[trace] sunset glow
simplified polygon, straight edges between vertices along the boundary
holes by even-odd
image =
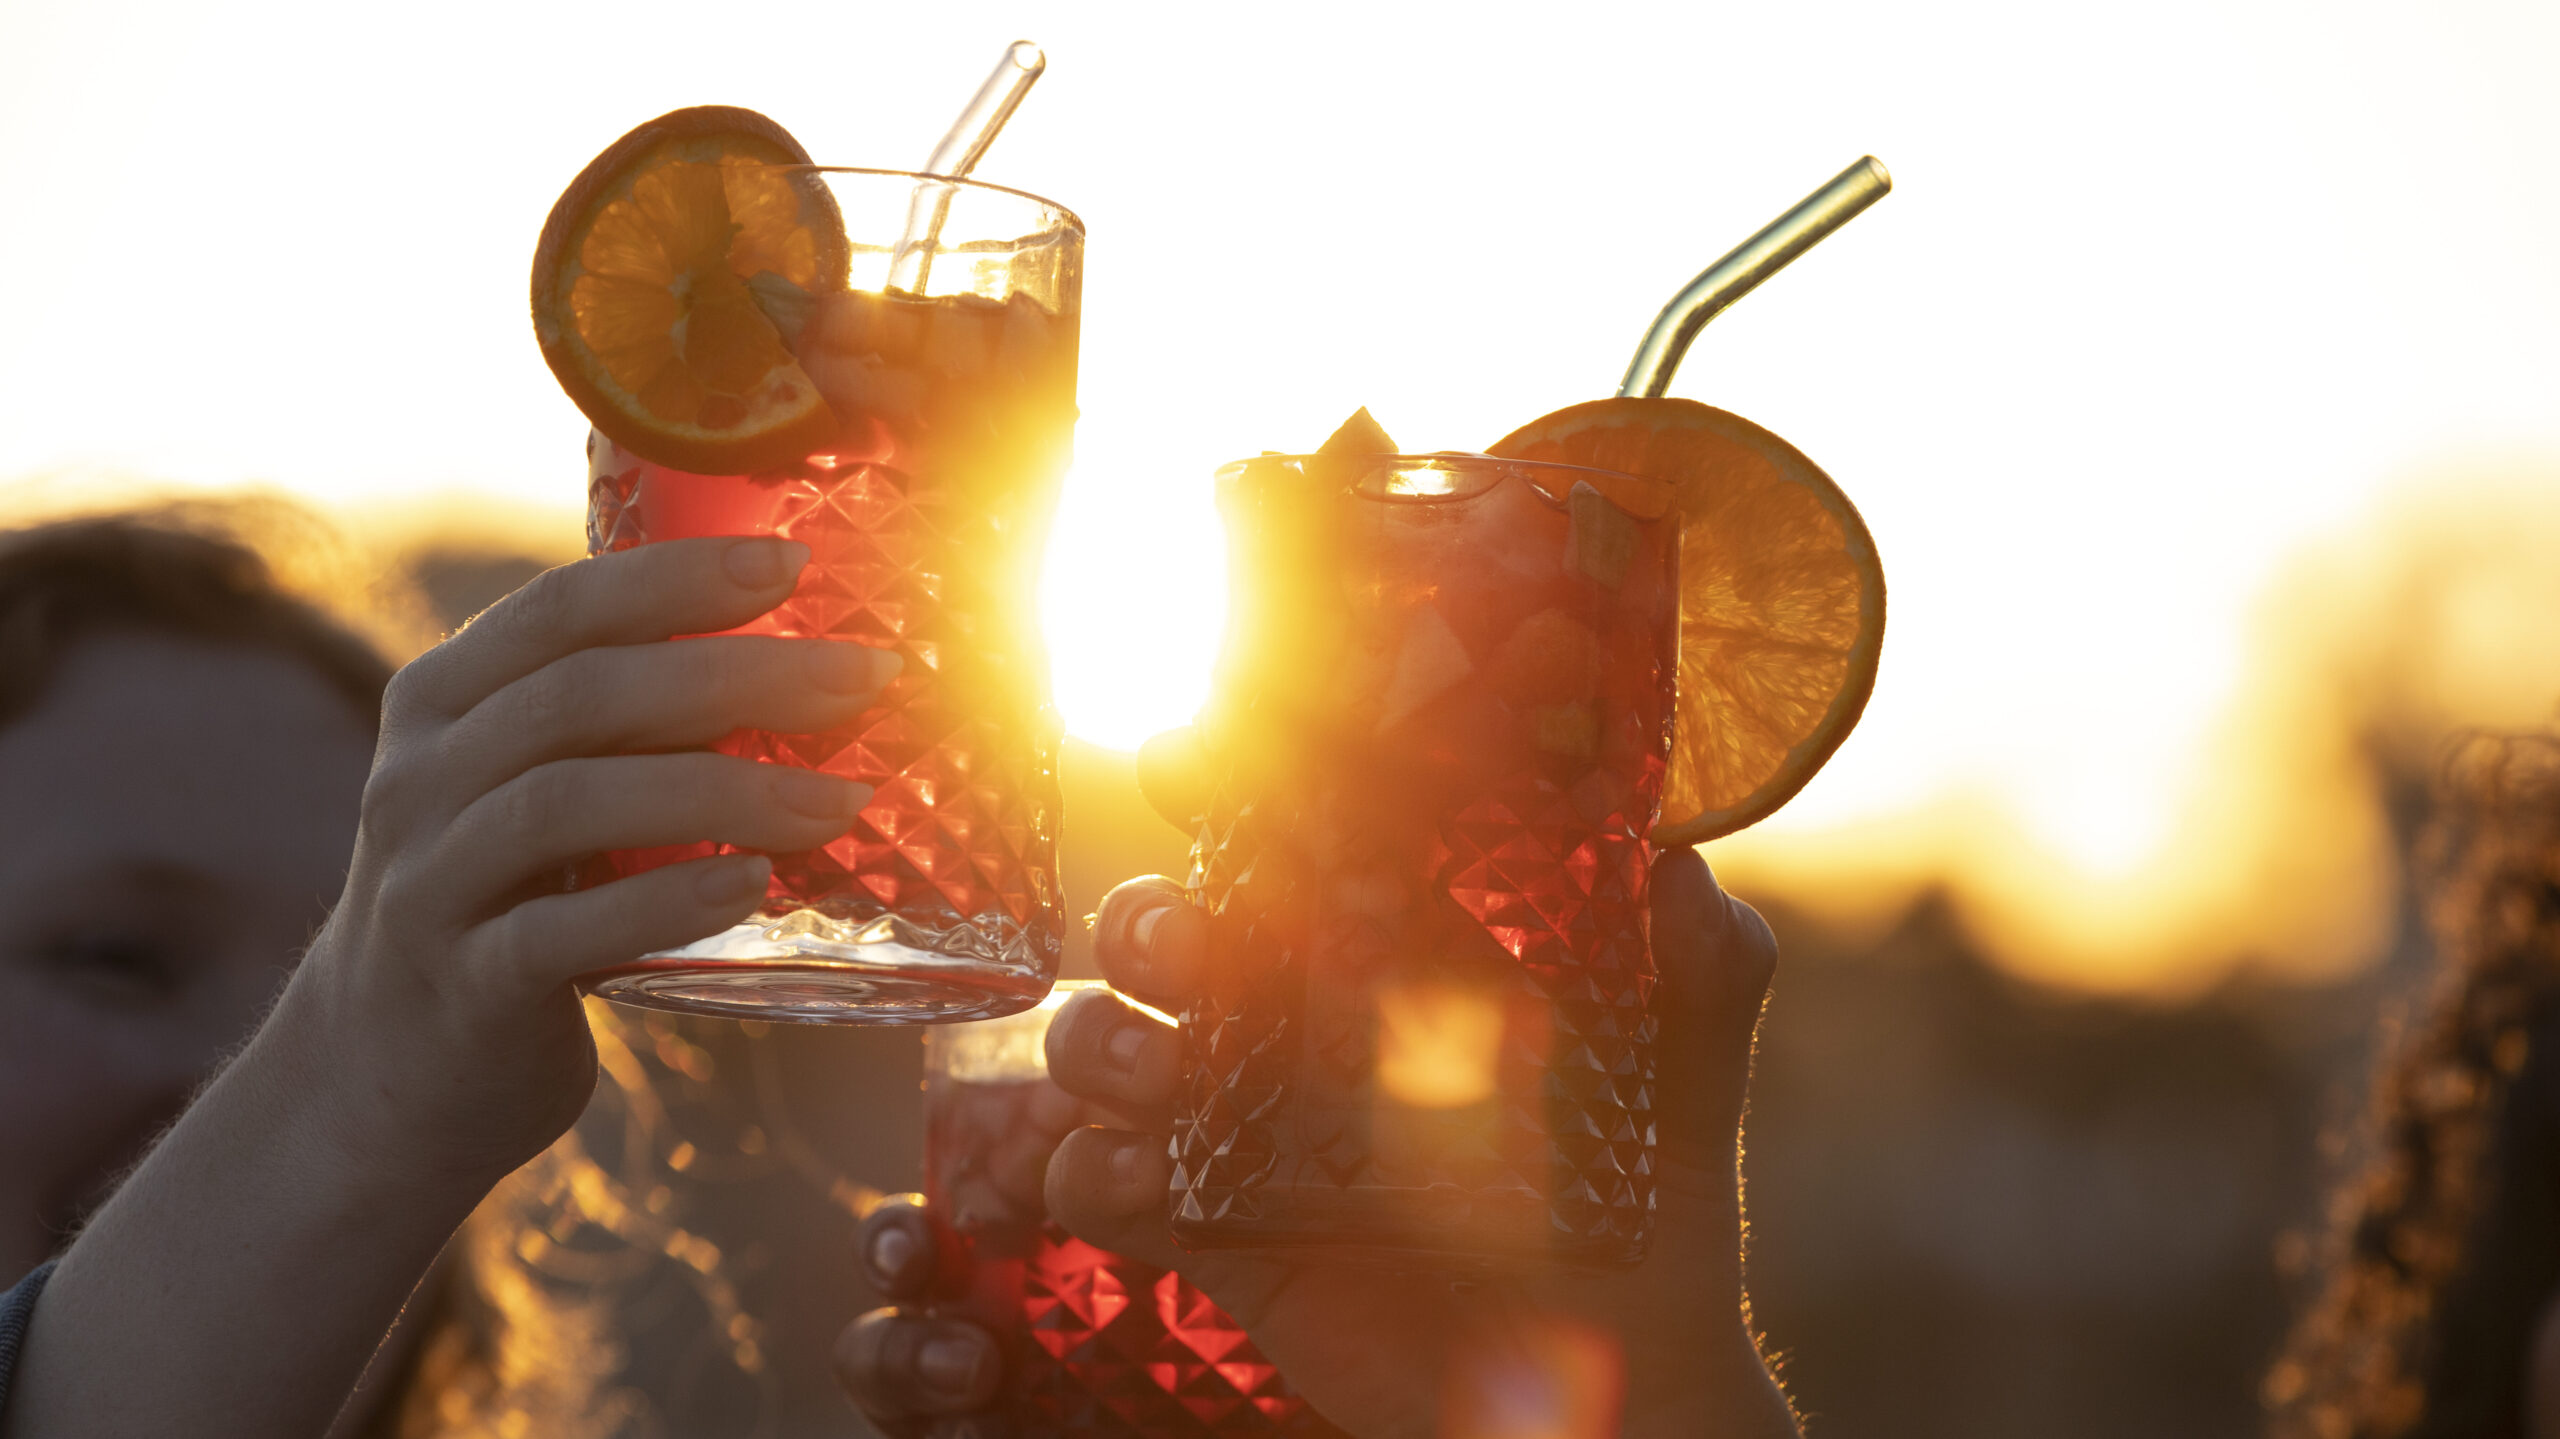
[[[1892,165],[1896,193],[1707,330],[1672,388],[1768,424],[1817,459],[1862,506],[1893,589],[1882,671],[1866,720],[1826,772],[1777,819],[1709,852],[1738,886],[1873,877],[1882,896],[1952,879],[2007,956],[2040,972],[2118,984],[2168,983],[2243,953],[2312,969],[2351,961],[2372,940],[2376,819],[2323,807],[2355,761],[2332,674],[2370,633],[2335,634],[2349,611],[2412,634],[2406,664],[2447,716],[2549,717],[2559,610],[2507,556],[2534,527],[2493,520],[2465,540],[2446,488],[2540,515],[2560,488],[2560,191],[2529,183],[2560,123],[2560,94],[2535,67],[2560,46],[2560,10],[2517,3],[2411,8],[2185,1],[2134,13],[1977,0],[1951,9],[1619,6],[1567,28],[1449,24],[1441,7],[1322,6],[1281,26],[1215,10],[767,6],[757,28],[693,44],[695,8],[455,7],[115,4],[0,8],[0,174],[43,220],[0,231],[0,266],[22,278],[0,346],[0,474],[75,495],[103,475],[208,486],[268,484],[365,518],[448,505],[538,515],[576,544],[584,424],[542,367],[525,320],[525,266],[545,209],[586,158],[638,119],[704,100],[754,105],[837,164],[916,164],[1007,40],[1038,39],[1052,68],[978,173],[1070,204],[1090,225],[1078,449],[1043,590],[1060,705],[1072,734],[1121,749],[1187,718],[1204,695],[1225,599],[1210,475],[1226,459],[1313,446],[1362,404],[1409,450],[1476,449],[1542,412],[1608,393],[1655,309],[1695,271],[1865,151]],[[2338,571],[2413,576],[2394,599]]]

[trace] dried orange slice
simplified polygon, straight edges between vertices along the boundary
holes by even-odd
[[[1740,416],[1694,401],[1668,398],[1615,398],[1567,407],[1526,425],[1491,448],[1498,457],[1606,468],[1673,482],[1682,514],[1680,696],[1673,756],[1655,841],[1665,846],[1694,844],[1741,829],[1774,811],[1807,784],[1853,728],[1873,688],[1885,616],[1885,584],[1872,540],[1855,508],[1830,478],[1788,442]]]
[[[714,475],[748,472],[793,463],[835,438],[838,423],[793,350],[820,296],[845,289],[848,249],[841,215],[799,143],[770,118],[737,107],[703,106],[672,112],[633,129],[589,163],[558,200],[544,225],[532,271],[532,313],[542,352],[562,386],[597,430],[644,458],[683,470]]]

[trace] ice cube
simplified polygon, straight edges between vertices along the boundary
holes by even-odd
[[[1490,664],[1500,693],[1515,703],[1525,706],[1557,703],[1587,695],[1599,653],[1599,638],[1589,626],[1562,607],[1549,607],[1523,618],[1502,642]]]
[[[937,374],[958,380],[975,377],[989,366],[992,350],[1006,318],[1003,305],[971,294],[941,298],[931,313],[922,344],[924,367]]]
[[[1596,755],[1598,747],[1598,723],[1590,707],[1580,702],[1535,708],[1530,715],[1534,743],[1540,750],[1587,762]]]
[[[1408,626],[1382,701],[1378,730],[1382,733],[1400,723],[1472,673],[1475,667],[1463,644],[1436,609],[1427,605],[1418,608]]]
[[[746,282],[757,307],[775,327],[786,346],[797,351],[817,307],[817,300],[809,291],[773,271],[760,271]]]
[[[1359,456],[1398,453],[1395,442],[1363,406],[1333,432],[1316,453],[1325,456]]]
[[[1329,680],[1332,702],[1344,708],[1351,708],[1382,699],[1394,675],[1391,656],[1366,644],[1345,644],[1335,659]]]
[[[872,352],[845,353],[830,348],[813,351],[803,365],[833,413],[849,423],[859,416],[899,422],[912,419],[918,411],[927,387],[926,377],[912,369],[891,365]]]
[[[1020,372],[1035,373],[1046,367],[1058,324],[1036,300],[1026,293],[1015,292],[1009,298],[999,341],[999,353],[1004,362]]]
[[[1516,477],[1505,477],[1482,492],[1453,502],[1387,505],[1390,522],[1407,542],[1443,543],[1450,540],[1464,547],[1464,568],[1480,575],[1506,575],[1525,580],[1546,580],[1558,573],[1556,509],[1532,486]]]
[[[867,349],[887,360],[912,364],[918,359],[928,324],[939,301],[882,293],[866,296],[872,302]]]
[[[1614,590],[1624,579],[1632,558],[1639,524],[1586,481],[1577,480],[1568,495],[1569,532],[1567,554],[1567,568]]]

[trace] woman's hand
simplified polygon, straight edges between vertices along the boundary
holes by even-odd
[[[195,1436],[317,1434],[326,1429],[410,1291],[473,1203],[572,1124],[592,1090],[594,1053],[573,981],[578,975],[715,933],[756,909],[770,870],[761,856],[708,857],[565,894],[558,879],[576,859],[608,849],[718,841],[761,850],[807,850],[848,830],[870,790],[825,774],[692,751],[737,727],[813,731],[851,719],[897,670],[894,656],[847,644],[757,636],[695,637],[741,625],[785,599],[808,555],[804,545],[770,538],[701,538],[644,546],[546,572],[393,679],[346,890],[267,1021],[72,1244],[36,1309],[0,1436],[186,1432]]]
[[[1649,1258],[1628,1271],[1555,1268],[1510,1281],[1432,1282],[1378,1268],[1234,1251],[1185,1254],[1167,1228],[1168,1139],[1182,1068],[1180,1035],[1110,992],[1077,995],[1049,1030],[1049,1063],[1056,1082],[1079,1097],[1152,1118],[1142,1129],[1085,1128],[1065,1138],[1047,1170],[1049,1212],[1087,1242],[1180,1272],[1237,1320],[1319,1412],[1363,1439],[1506,1431],[1499,1418],[1521,1404],[1550,1406],[1604,1427],[1616,1398],[1625,1435],[1795,1435],[1790,1409],[1761,1359],[1743,1307],[1738,1142],[1757,1020],[1777,956],[1773,937],[1755,911],[1724,894],[1694,850],[1663,855],[1653,874],[1653,945],[1658,969],[1660,1170],[1655,1238]],[[1207,920],[1169,879],[1125,883],[1105,898],[1097,923],[1097,953],[1115,988],[1170,1009],[1194,989],[1207,956]]]
[[[309,953],[282,1007],[326,1074],[364,1081],[372,1102],[352,1118],[412,1160],[488,1182],[537,1153],[576,1119],[592,1088],[594,1059],[573,978],[720,931],[757,908],[771,868],[761,855],[732,855],[667,866],[598,887],[560,894],[558,879],[578,858],[609,849],[717,841],[757,850],[802,851],[842,835],[872,792],[833,775],[694,750],[741,726],[802,733],[842,723],[869,705],[899,666],[896,655],[843,643],[756,636],[671,639],[741,625],[786,597],[808,555],[802,544],[769,538],[704,538],[647,545],[541,574],[393,678],[346,893]]]

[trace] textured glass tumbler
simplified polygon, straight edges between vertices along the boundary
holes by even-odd
[[[840,640],[897,650],[905,666],[872,709],[840,728],[808,735],[739,730],[713,746],[726,753],[824,771],[875,786],[875,797],[847,835],[807,853],[777,854],[765,906],[730,931],[590,978],[593,991],[619,1001],[694,1012],[810,1022],[928,1023],[1014,1013],[1046,994],[1061,952],[1063,919],[1056,877],[1058,723],[1036,616],[1037,572],[1073,432],[1082,250],[1082,223],[1052,202],[990,186],[939,180],[951,193],[922,297],[882,293],[920,177],[888,172],[820,170],[852,237],[852,293],[822,300],[814,331],[860,379],[839,440],[797,464],[755,475],[701,476],[646,462],[599,435],[590,438],[589,547],[592,554],[688,536],[772,534],[806,543],[812,556],[792,596],[740,632]],[[719,851],[709,844],[610,853],[589,868],[596,883]]]
[[[1213,695],[1196,730],[1210,778],[1189,889],[1211,917],[1208,986],[1182,1014],[1190,1069],[1174,1127],[1173,1232],[1189,1248],[1293,1246],[1456,1268],[1525,1261],[1633,1262],[1646,1249],[1654,1203],[1654,976],[1648,937],[1649,838],[1667,765],[1678,647],[1677,527],[1666,486],[1610,472],[1462,457],[1266,457],[1225,467],[1217,480],[1232,553],[1230,624]]]
[[[972,1320],[998,1337],[1006,1371],[995,1405],[1016,1439],[1095,1434],[1111,1439],[1243,1439],[1247,1436],[1337,1434],[1292,1391],[1234,1321],[1180,1276],[1086,1244],[1047,1219],[1040,1192],[1044,1156],[1076,1114],[1073,1102],[1048,1082],[1043,1047],[1049,1022],[1075,989],[1101,986],[1072,980],[1031,1011],[989,1022],[936,1029],[927,1037],[925,1187],[928,1204],[966,1251],[965,1261],[940,1265],[946,1287],[932,1307],[937,1314]]]

